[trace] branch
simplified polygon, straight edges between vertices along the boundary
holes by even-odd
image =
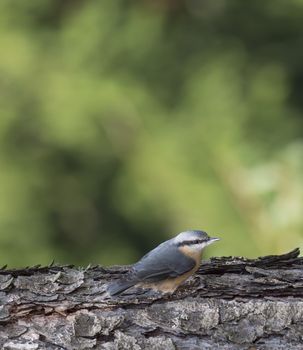
[[[299,256],[299,248],[283,255],[262,257],[254,260],[232,257],[214,258],[204,263],[196,275],[181,287],[172,295],[162,295],[152,291],[133,288],[118,297],[110,298],[105,291],[108,283],[114,279],[118,279],[127,271],[127,267],[116,267],[106,268],[98,266],[83,268],[51,265],[46,267],[35,266],[30,268],[9,270],[4,267],[0,270],[0,345],[2,349],[138,349],[249,349],[302,349],[303,319],[303,258]]]

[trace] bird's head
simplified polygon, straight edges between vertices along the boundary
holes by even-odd
[[[192,230],[188,231],[185,231],[180,233],[173,239],[173,243],[177,245],[178,248],[185,248],[190,251],[197,252],[202,251],[204,247],[213,243],[219,240],[219,238],[215,238],[209,237],[207,233],[203,231],[197,230]]]

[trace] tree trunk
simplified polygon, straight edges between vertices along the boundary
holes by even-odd
[[[35,267],[17,270],[0,269],[0,296],[1,300],[0,315],[0,349],[99,349],[153,349],[162,350],[185,349],[189,350],[206,349],[303,349],[303,258],[298,257],[299,248],[285,255],[264,257],[254,260],[239,258],[216,258],[204,263],[196,275],[183,285],[172,295],[161,295],[149,290],[132,289],[117,297],[110,298],[105,291],[107,283],[120,277],[127,271],[127,267],[119,267],[105,268],[97,266],[84,269],[70,266],[61,266]]]

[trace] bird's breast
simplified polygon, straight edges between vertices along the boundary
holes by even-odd
[[[181,253],[186,256],[194,260],[196,264],[199,268],[201,260],[202,256],[202,252],[200,251],[196,251],[186,246],[183,246],[178,248]]]

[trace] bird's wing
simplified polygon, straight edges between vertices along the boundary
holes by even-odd
[[[186,256],[180,252],[176,246],[172,245],[160,245],[155,249],[150,252],[146,255],[138,262],[133,266],[133,276],[139,281],[156,282],[167,278],[179,276],[193,269],[196,263],[194,259]]]

